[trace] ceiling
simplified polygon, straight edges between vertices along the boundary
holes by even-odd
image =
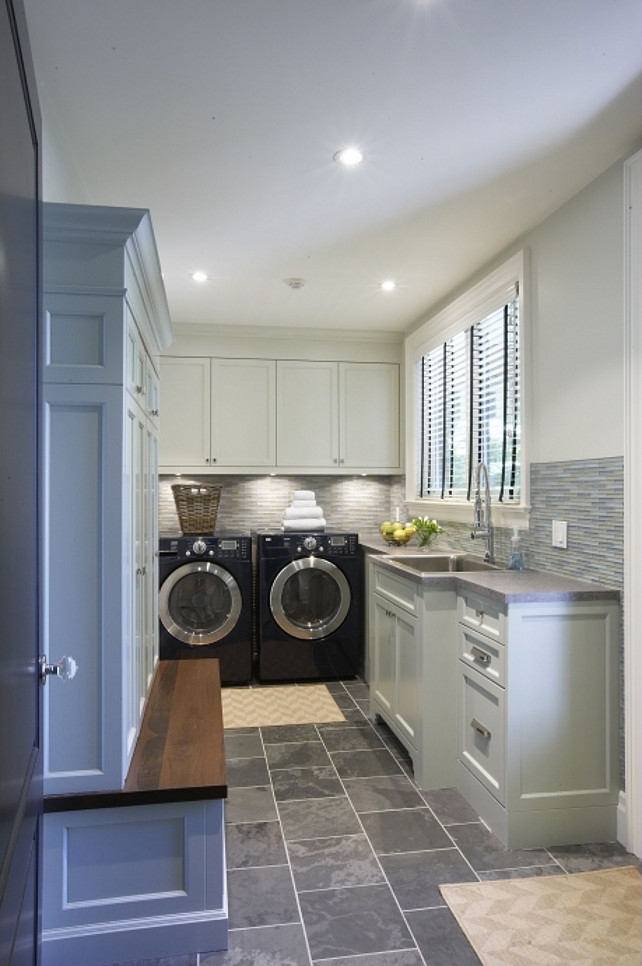
[[[535,225],[634,146],[640,135],[641,6],[639,0],[24,0],[44,122],[45,199],[150,209],[173,322],[401,333],[522,233]],[[332,159],[339,147],[358,144],[367,156],[360,168],[342,169]],[[393,293],[381,292],[379,282],[392,277],[399,284]],[[210,277],[199,285],[190,276],[196,269]],[[303,278],[303,287],[292,289],[283,280]]]

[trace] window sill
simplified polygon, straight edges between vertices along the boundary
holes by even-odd
[[[458,502],[425,499],[420,500],[416,499],[405,500],[408,517],[425,516],[435,519],[440,523],[445,522],[462,523],[472,525],[473,515],[474,510],[472,501]],[[497,527],[528,529],[530,518],[530,506],[511,506],[495,502],[491,504],[492,524]]]

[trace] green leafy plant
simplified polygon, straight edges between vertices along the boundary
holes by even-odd
[[[416,534],[420,547],[424,547],[428,546],[432,539],[439,534],[443,532],[443,528],[434,520],[427,517],[417,517],[412,520],[412,524],[415,528]]]

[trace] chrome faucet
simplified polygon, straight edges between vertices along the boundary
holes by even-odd
[[[471,532],[471,539],[484,538],[486,542],[486,552],[483,559],[490,563],[494,563],[494,535],[491,517],[491,502],[488,470],[484,462],[478,462],[475,473],[475,491],[473,528]],[[482,472],[484,477],[484,500],[482,503],[481,486],[481,480]]]

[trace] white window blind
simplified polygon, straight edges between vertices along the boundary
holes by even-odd
[[[418,497],[461,500],[469,499],[475,466],[481,460],[488,466],[492,497],[496,501],[518,503],[520,496],[520,380],[518,292],[514,285],[507,300],[419,358],[416,363],[418,484]]]

